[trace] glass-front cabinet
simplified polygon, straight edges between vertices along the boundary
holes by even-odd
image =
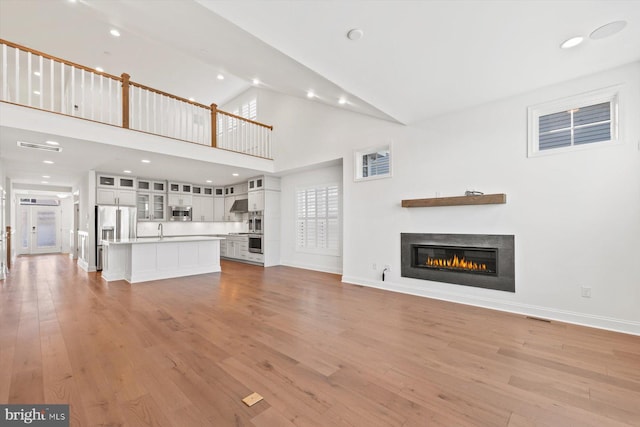
[[[158,221],[165,221],[165,194],[152,194],[153,201],[152,210],[152,219]]]

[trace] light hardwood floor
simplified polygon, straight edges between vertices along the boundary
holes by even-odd
[[[340,283],[339,276],[284,267],[263,268],[224,261],[222,273],[130,285],[125,282],[104,283],[97,273],[86,274],[63,254],[18,258],[8,279],[0,283],[0,403],[71,403],[72,425],[238,426],[593,426],[640,425],[640,337],[553,322],[547,323],[515,315]],[[251,408],[240,400],[255,391],[265,399]]]

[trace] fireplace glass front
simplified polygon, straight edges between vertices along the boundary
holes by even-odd
[[[472,274],[476,274],[493,276],[497,276],[498,254],[498,248],[492,248],[467,247],[457,246],[424,245],[416,244],[412,246],[412,267],[444,271],[452,271]]]

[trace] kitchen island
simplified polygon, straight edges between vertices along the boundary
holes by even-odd
[[[220,241],[224,237],[200,236],[182,236],[180,237],[148,237],[129,239],[103,240],[103,263],[102,278],[108,281],[123,280],[133,283],[216,272],[221,271],[220,262]]]

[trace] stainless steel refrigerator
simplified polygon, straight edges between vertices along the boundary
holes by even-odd
[[[101,206],[95,206],[96,222],[96,267],[98,271],[102,271],[102,239],[113,239],[136,238],[136,223],[137,219],[135,207]]]

